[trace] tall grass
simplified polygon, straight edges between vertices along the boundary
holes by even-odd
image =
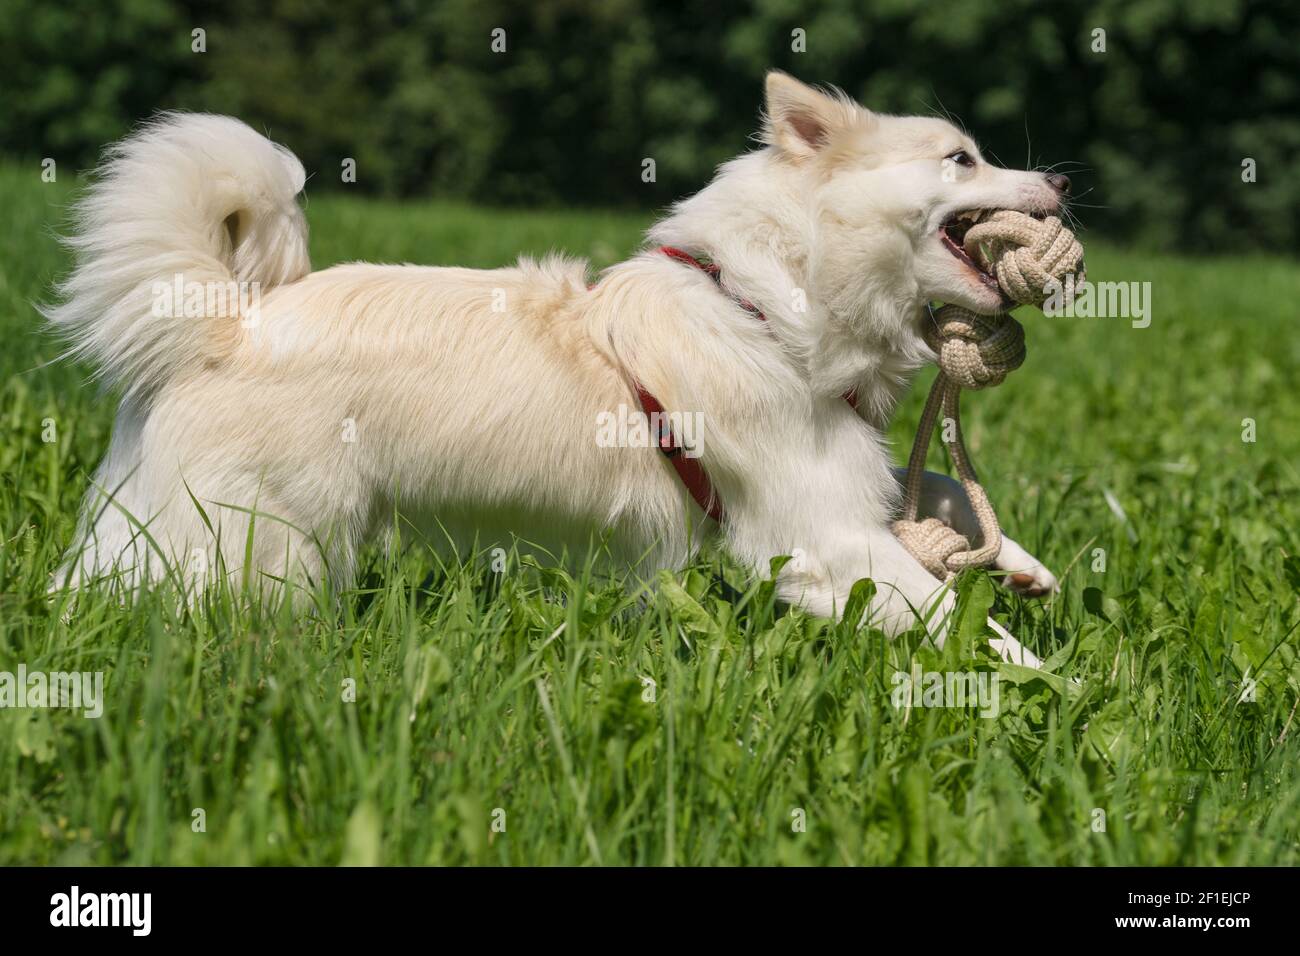
[[[0,170],[7,229],[0,237],[0,670],[104,671],[107,702],[99,720],[64,709],[0,710],[0,863],[1293,864],[1300,862],[1300,727],[1296,723],[1300,410],[1289,396],[1300,365],[1300,340],[1292,333],[1300,276],[1294,262],[1274,258],[1162,259],[1089,243],[1090,278],[1151,282],[1153,324],[1141,330],[1120,319],[1049,319],[1027,312],[1030,360],[1004,387],[967,399],[971,448],[1008,531],[1064,576],[1062,594],[1046,604],[1017,602],[978,574],[963,580],[957,636],[939,653],[912,634],[897,641],[786,609],[716,552],[654,583],[596,572],[584,555],[564,566],[511,552],[442,563],[410,529],[392,556],[370,553],[358,588],[296,609],[216,589],[191,606],[166,587],[124,601],[102,592],[48,596],[48,576],[69,541],[79,498],[108,438],[114,403],[89,384],[87,370],[58,363],[32,306],[67,262],[50,236],[69,191],[12,166]],[[561,212],[533,213],[333,198],[308,204],[317,265],[351,258],[490,266],[556,248],[608,265],[636,246],[644,217]],[[1000,713],[896,705],[896,670],[996,672]],[[1050,663],[1044,675],[1000,664],[984,647],[980,625],[987,607]],[[905,448],[924,390],[918,387],[900,412],[893,438]]]

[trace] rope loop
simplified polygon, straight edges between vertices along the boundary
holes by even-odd
[[[958,555],[970,551],[970,544],[966,537],[936,518],[927,518],[921,521],[901,519],[894,523],[892,531],[908,551],[933,575],[941,579],[947,579],[952,572],[948,562]]]
[[[945,305],[932,315],[932,321],[926,323],[923,332],[926,340],[937,356],[939,368],[951,379],[963,388],[975,390],[1000,384],[1010,372],[1020,367],[1026,356],[1023,325],[1006,313],[989,316],[981,315],[955,305]]]

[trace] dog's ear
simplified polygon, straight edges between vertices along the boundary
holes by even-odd
[[[844,98],[837,98],[805,84],[778,70],[772,70],[766,75],[765,90],[766,101],[763,140],[796,159],[811,157],[829,142],[833,134],[851,123],[853,112],[862,109]]]

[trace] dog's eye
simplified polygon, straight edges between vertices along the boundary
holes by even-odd
[[[970,168],[974,166],[975,162],[968,152],[963,150],[959,150],[946,157],[946,158],[957,165]]]

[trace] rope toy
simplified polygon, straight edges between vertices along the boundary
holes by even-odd
[[[906,550],[937,578],[947,580],[965,568],[990,565],[1001,549],[1001,531],[997,517],[966,452],[961,426],[959,402],[962,388],[976,390],[1000,384],[1025,358],[1024,329],[1008,312],[985,317],[951,304],[930,312],[921,332],[936,355],[940,371],[929,393],[909,459],[905,481],[902,516],[891,528]],[[1075,236],[1055,216],[1040,220],[1016,211],[1000,210],[970,227],[963,240],[965,252],[994,274],[1003,292],[1016,303],[1040,306],[1048,299],[1048,282],[1061,283],[1067,274],[1075,274],[1079,283],[1084,279],[1083,250]],[[922,477],[929,446],[940,412],[953,423],[952,458],[979,524],[983,545],[974,549],[967,538],[936,518],[917,519]]]

